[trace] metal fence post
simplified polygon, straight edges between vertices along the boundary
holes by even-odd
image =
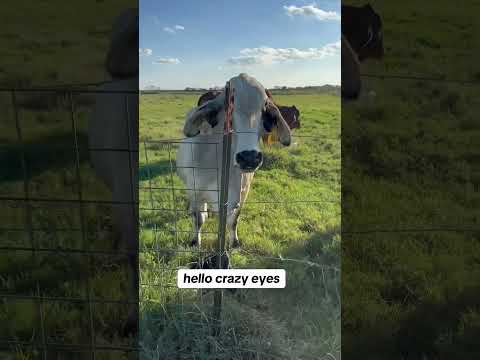
[[[217,268],[222,270],[222,260],[225,254],[225,248],[226,228],[228,204],[228,191],[230,168],[230,161],[232,134],[233,99],[233,89],[230,84],[230,82],[228,82],[225,88],[225,119],[222,152],[222,164],[220,190],[219,215],[218,241],[217,246]],[[213,328],[215,336],[220,334],[221,328],[221,318],[223,294],[223,289],[216,289],[214,296],[214,314],[213,318],[215,323]]]

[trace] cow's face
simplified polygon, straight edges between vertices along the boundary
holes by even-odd
[[[284,106],[280,106],[279,109],[290,128],[291,129],[300,128],[300,111],[295,107],[297,106],[290,106],[286,107]]]
[[[370,58],[374,58],[378,59],[382,58],[384,53],[383,40],[383,26],[382,21],[378,13],[374,10],[370,4],[368,4],[360,7],[352,6],[342,6],[342,33],[347,39],[360,61]]]
[[[262,117],[267,99],[266,93],[257,88],[251,87],[246,93],[241,91],[235,91],[234,99],[235,103],[233,115],[233,132],[232,145],[233,165],[239,167],[241,171],[248,172],[254,171],[260,167],[263,161],[263,156],[259,144],[260,134],[262,131]]]
[[[367,4],[361,8],[362,14],[362,27],[359,36],[361,38],[360,47],[358,50],[358,56],[360,61],[361,61],[367,58],[373,58],[380,59],[384,56],[383,35],[383,26],[381,18],[369,4]]]
[[[280,143],[289,147],[291,140],[290,129],[278,108],[268,96],[263,86],[253,78],[243,73],[230,80],[234,96],[232,151],[232,163],[243,172],[252,172],[259,168],[264,160],[260,147],[260,138],[264,135],[270,133],[275,127],[278,132]],[[225,111],[225,92],[195,109],[188,116],[184,129],[184,133],[188,138],[200,134],[200,128],[205,120],[212,128],[223,125]]]
[[[242,74],[231,81],[234,91],[233,135],[232,150],[234,165],[238,167],[242,172],[251,172],[257,170],[261,165],[263,161],[263,155],[260,149],[260,140],[262,136],[271,132],[275,126],[279,133],[281,142],[287,146],[290,144],[290,130],[278,108],[272,101],[264,87],[254,79],[245,74]]]

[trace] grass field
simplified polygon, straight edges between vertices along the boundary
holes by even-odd
[[[83,204],[84,223],[83,227],[78,204],[79,191],[70,106],[64,97],[53,94],[31,94],[17,94],[18,110],[18,121],[23,136],[27,173],[24,174],[22,163],[22,147],[17,138],[15,115],[11,101],[11,93],[1,93],[0,100],[6,115],[1,120],[2,128],[0,157],[4,168],[0,180],[0,197],[5,198],[25,198],[24,179],[26,179],[30,199],[34,197],[30,210],[21,200],[1,201],[0,237],[2,249],[0,256],[1,292],[3,296],[0,309],[2,347],[0,357],[7,359],[36,359],[44,355],[40,349],[43,341],[53,344],[65,344],[66,348],[52,346],[48,353],[48,359],[72,359],[72,352],[67,347],[73,344],[78,359],[89,358],[90,336],[90,321],[95,328],[94,340],[97,346],[132,345],[131,339],[121,339],[118,332],[125,320],[126,307],[114,302],[126,298],[128,283],[125,262],[121,255],[115,255],[116,236],[112,230],[109,205],[94,202],[111,200],[109,192],[90,167],[87,150],[86,129],[93,103],[92,94],[75,96],[75,120],[78,130],[79,158],[82,199],[93,202]],[[126,358],[126,352],[110,353],[98,351],[98,356],[107,359]],[[88,307],[88,287],[92,298],[99,300]],[[20,341],[24,346],[11,346],[9,341]],[[99,251],[96,255],[88,256],[85,251]],[[83,332],[77,332],[78,324],[82,324]]]
[[[80,359],[91,358],[90,348],[92,339],[98,347],[106,346],[131,345],[132,341],[119,338],[118,330],[124,322],[125,306],[117,304],[96,302],[89,308],[87,300],[87,285],[91,285],[91,296],[99,300],[117,300],[125,298],[127,281],[120,255],[102,255],[88,256],[80,250],[94,250],[112,251],[116,237],[112,234],[109,205],[89,203],[84,206],[85,224],[85,238],[82,234],[77,200],[79,193],[70,104],[64,95],[44,92],[16,93],[19,123],[23,137],[27,170],[26,177],[22,165],[22,147],[18,140],[12,96],[7,90],[0,93],[1,120],[0,146],[0,197],[25,198],[24,179],[28,182],[29,197],[40,199],[62,199],[60,202],[34,201],[31,208],[32,234],[22,229],[29,228],[29,214],[24,202],[0,200],[0,291],[2,295],[0,302],[0,359]],[[5,49],[0,60],[0,85],[1,89],[48,87],[74,83],[94,83],[108,79],[104,69],[104,61],[109,42],[112,21],[124,7],[135,6],[133,1],[91,0],[76,4],[56,0],[47,2],[7,1],[0,17],[2,27],[0,34]],[[110,200],[110,194],[94,174],[88,162],[86,130],[94,99],[91,93],[74,96],[80,155],[81,186],[85,200]],[[127,359],[125,351],[97,350],[97,359]],[[42,343],[53,344],[45,355],[41,350]],[[96,331],[94,337],[90,337],[90,319]],[[58,251],[30,251],[31,247],[54,250]],[[70,204],[62,200],[74,200]],[[84,328],[80,332],[78,323]]]
[[[5,10],[0,15],[0,21],[3,25],[0,33],[0,37],[6,49],[0,61],[0,84],[4,87],[19,87],[52,86],[60,84],[99,82],[105,80],[107,75],[104,69],[105,54],[108,49],[110,33],[113,20],[125,8],[138,6],[138,2],[130,0],[89,0],[79,3],[71,4],[58,0],[37,2],[34,7],[31,2],[23,0],[17,1],[5,1]]]
[[[265,149],[265,163],[255,176],[249,199],[242,211],[238,234],[243,247],[232,254],[232,265],[236,268],[285,268],[287,272],[287,288],[282,290],[242,290],[235,293],[225,292],[222,336],[214,338],[209,335],[212,329],[212,294],[177,289],[175,269],[196,261],[199,257],[189,246],[193,222],[188,214],[184,186],[174,172],[176,144],[159,144],[154,141],[181,138],[185,115],[195,104],[200,94],[165,92],[140,96],[140,188],[140,194],[141,246],[144,250],[142,257],[142,326],[141,337],[146,359],[208,359],[213,348],[217,359],[305,359],[340,358],[340,328],[339,275],[328,269],[324,270],[315,264],[339,268],[340,230],[340,97],[322,94],[274,94],[277,103],[288,105],[295,104],[301,111],[302,125],[290,148],[273,147]],[[205,225],[206,234],[202,246],[203,251],[212,251],[216,242],[217,220],[212,218]],[[172,209],[150,211],[149,208]],[[149,190],[150,186],[161,190]],[[288,261],[279,258],[299,260]]]
[[[478,300],[480,294],[478,260],[480,255],[478,206],[480,199],[479,192],[478,145],[480,138],[480,123],[475,115],[479,110],[478,86],[432,81],[388,79],[378,80],[365,78],[365,90],[376,90],[377,96],[373,103],[351,103],[342,107],[342,231],[350,232],[380,229],[385,231],[356,234],[344,234],[342,240],[342,355],[349,358],[390,359],[463,359],[479,358],[478,348],[475,344],[480,330]],[[478,11],[478,3],[469,5],[467,11],[450,2],[441,1],[434,4],[411,1],[399,3],[377,1],[373,5],[382,16],[384,25],[385,59],[380,63],[366,63],[362,71],[366,73],[420,75],[449,79],[478,80],[479,65],[470,61],[477,50],[478,22],[472,18]],[[473,231],[449,231],[449,229],[469,229]]]
[[[225,296],[224,335],[215,339],[207,335],[212,325],[203,317],[209,314],[211,301],[209,293],[202,297],[192,292],[181,292],[165,286],[144,288],[145,316],[141,328],[146,358],[160,358],[175,353],[175,358],[205,358],[207,345],[215,347],[219,359],[318,358],[317,354],[330,353],[338,358],[340,342],[338,279],[306,261],[335,266],[339,264],[340,101],[336,97],[309,94],[294,96],[279,96],[277,100],[295,103],[302,111],[304,128],[297,134],[318,135],[315,139],[297,139],[298,145],[288,149],[269,149],[265,167],[256,177],[250,205],[246,205],[240,229],[245,251],[234,254],[232,263],[237,267],[286,267],[290,280],[287,290],[280,297],[278,291],[248,291]],[[125,296],[127,280],[121,256],[110,255],[117,237],[112,232],[109,206],[91,203],[84,206],[84,234],[77,202],[80,185],[78,181],[69,101],[63,95],[40,93],[17,93],[18,116],[25,147],[18,142],[11,92],[1,92],[0,99],[2,111],[0,139],[0,157],[3,169],[0,180],[0,196],[25,198],[24,179],[28,182],[29,196],[44,200],[63,199],[59,202],[35,201],[29,211],[23,202],[2,200],[0,228],[0,289],[3,296],[0,305],[0,359],[91,359],[90,345],[106,349],[96,351],[97,359],[128,359],[127,351],[111,351],[110,346],[130,346],[132,342],[119,337],[118,331],[124,322],[125,306],[112,302],[87,304],[87,293],[99,300],[119,300]],[[7,4],[0,17],[6,50],[0,62],[0,81],[3,88],[22,88],[103,81],[106,77],[103,66],[111,23],[117,14],[118,0],[86,1],[77,7],[61,1],[31,3],[24,1]],[[142,103],[142,139],[154,140],[178,137],[185,113],[196,100],[196,95],[171,96],[164,93]],[[88,162],[86,130],[93,103],[91,94],[74,97],[78,132],[82,196],[87,200],[110,200],[110,194],[94,174]],[[143,282],[172,281],[174,274],[163,270],[183,265],[196,256],[190,253],[172,255],[166,250],[167,256],[155,256],[146,252],[142,258]],[[329,200],[317,205],[290,204],[274,207],[252,203],[267,199],[297,200],[310,199]],[[187,238],[175,238],[171,232],[159,240],[164,248],[183,249]],[[147,219],[163,230],[172,225],[172,217],[157,212]],[[151,162],[165,162],[163,149],[152,149]],[[142,232],[142,245],[146,248],[155,244],[148,229]],[[149,168],[158,183],[167,183],[166,174]],[[179,226],[188,229],[189,221],[180,212]],[[107,254],[87,256],[82,250],[103,251]],[[30,217],[34,235],[18,230],[28,227]],[[213,245],[213,234],[205,240],[206,251]],[[278,261],[279,256],[294,258],[303,262]],[[47,354],[40,348],[46,343],[66,346],[51,346]],[[177,198],[179,208],[186,202],[180,191]],[[25,152],[27,174],[22,167],[22,148]],[[89,329],[91,321],[96,331],[92,339]],[[278,226],[278,216],[289,220]],[[143,163],[140,172],[145,176],[147,169]],[[31,248],[51,249],[47,251],[30,251]],[[215,221],[206,226],[215,231]],[[79,323],[85,330],[78,333]],[[158,197],[164,201],[168,193]],[[131,1],[122,1],[127,7]]]

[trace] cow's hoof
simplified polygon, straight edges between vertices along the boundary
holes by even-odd
[[[190,246],[193,247],[199,247],[200,245],[198,239],[192,239],[190,243]]]
[[[134,312],[131,312],[128,318],[121,331],[121,332],[124,337],[134,337],[134,338],[138,335],[139,327],[138,328],[139,322],[139,316],[137,311],[132,311]]]
[[[199,267],[202,269],[218,269],[219,267],[218,261],[218,257],[216,254],[210,256],[206,258],[203,262],[199,263]],[[227,253],[226,253],[221,256],[221,264],[220,268],[225,269],[229,269],[230,267],[230,261],[229,257]]]

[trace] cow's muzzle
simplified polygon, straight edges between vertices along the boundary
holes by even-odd
[[[242,151],[236,154],[236,161],[239,167],[243,171],[248,172],[252,172],[258,169],[261,165],[263,161],[263,154],[255,150],[251,150],[247,151]]]

